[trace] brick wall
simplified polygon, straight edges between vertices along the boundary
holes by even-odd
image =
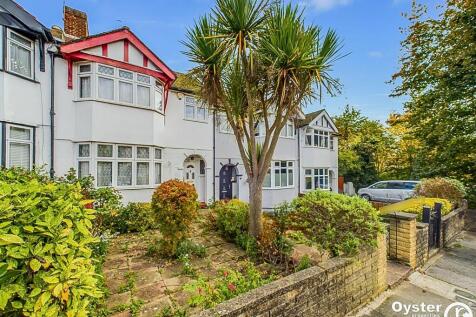
[[[221,304],[212,309],[201,312],[195,316],[204,317],[220,316],[225,317],[239,316],[243,317],[248,316],[252,317],[291,316],[314,316],[318,317],[325,316],[343,316],[368,302],[386,289],[387,285],[386,278],[386,249],[385,236],[381,235],[378,239],[378,247],[374,249],[365,249],[356,256],[351,258],[343,258],[339,257],[331,259],[322,264],[293,274],[251,291]]]
[[[467,210],[467,206],[463,206],[463,207],[456,209],[447,215],[442,217],[441,230],[441,246],[445,246],[453,240],[464,228],[464,224],[465,214]]]
[[[388,223],[388,233],[389,237],[388,248],[388,254],[389,258],[397,260],[406,263],[414,268],[417,266],[417,261],[416,257],[417,251],[417,241],[416,214],[405,213],[401,212],[395,212],[390,214],[386,214],[385,216]]]
[[[416,244],[416,265],[417,267],[421,267],[428,261],[429,253],[428,243],[429,233],[429,228],[428,224],[424,223],[417,223]]]

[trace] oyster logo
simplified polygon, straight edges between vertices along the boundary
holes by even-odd
[[[463,303],[459,302],[455,302],[455,303],[450,304],[446,309],[444,313],[444,317],[473,317],[473,314],[469,306]]]

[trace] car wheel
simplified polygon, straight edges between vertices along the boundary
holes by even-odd
[[[366,194],[364,194],[360,196],[362,197],[360,198],[366,199],[364,200],[370,201],[371,199],[372,198],[368,195]]]

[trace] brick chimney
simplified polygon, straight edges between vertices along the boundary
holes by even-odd
[[[86,37],[89,35],[88,28],[87,13],[72,8],[65,5],[64,10],[64,30],[66,34],[73,37],[80,38]]]

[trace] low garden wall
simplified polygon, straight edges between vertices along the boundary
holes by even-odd
[[[416,236],[416,267],[421,267],[428,261],[429,255],[429,249],[428,245],[429,241],[429,224],[417,222],[416,227],[417,231]]]
[[[448,245],[464,228],[464,224],[465,214],[467,210],[467,203],[465,202],[463,206],[442,217],[441,228],[441,237],[442,241],[441,245],[444,246]]]
[[[386,278],[386,240],[384,235],[380,235],[378,239],[378,245],[375,249],[366,248],[354,257],[348,258],[336,257],[318,265],[290,275],[218,305],[214,308],[202,312],[196,316],[202,317],[263,316],[343,316],[368,302],[386,289],[387,285]]]

